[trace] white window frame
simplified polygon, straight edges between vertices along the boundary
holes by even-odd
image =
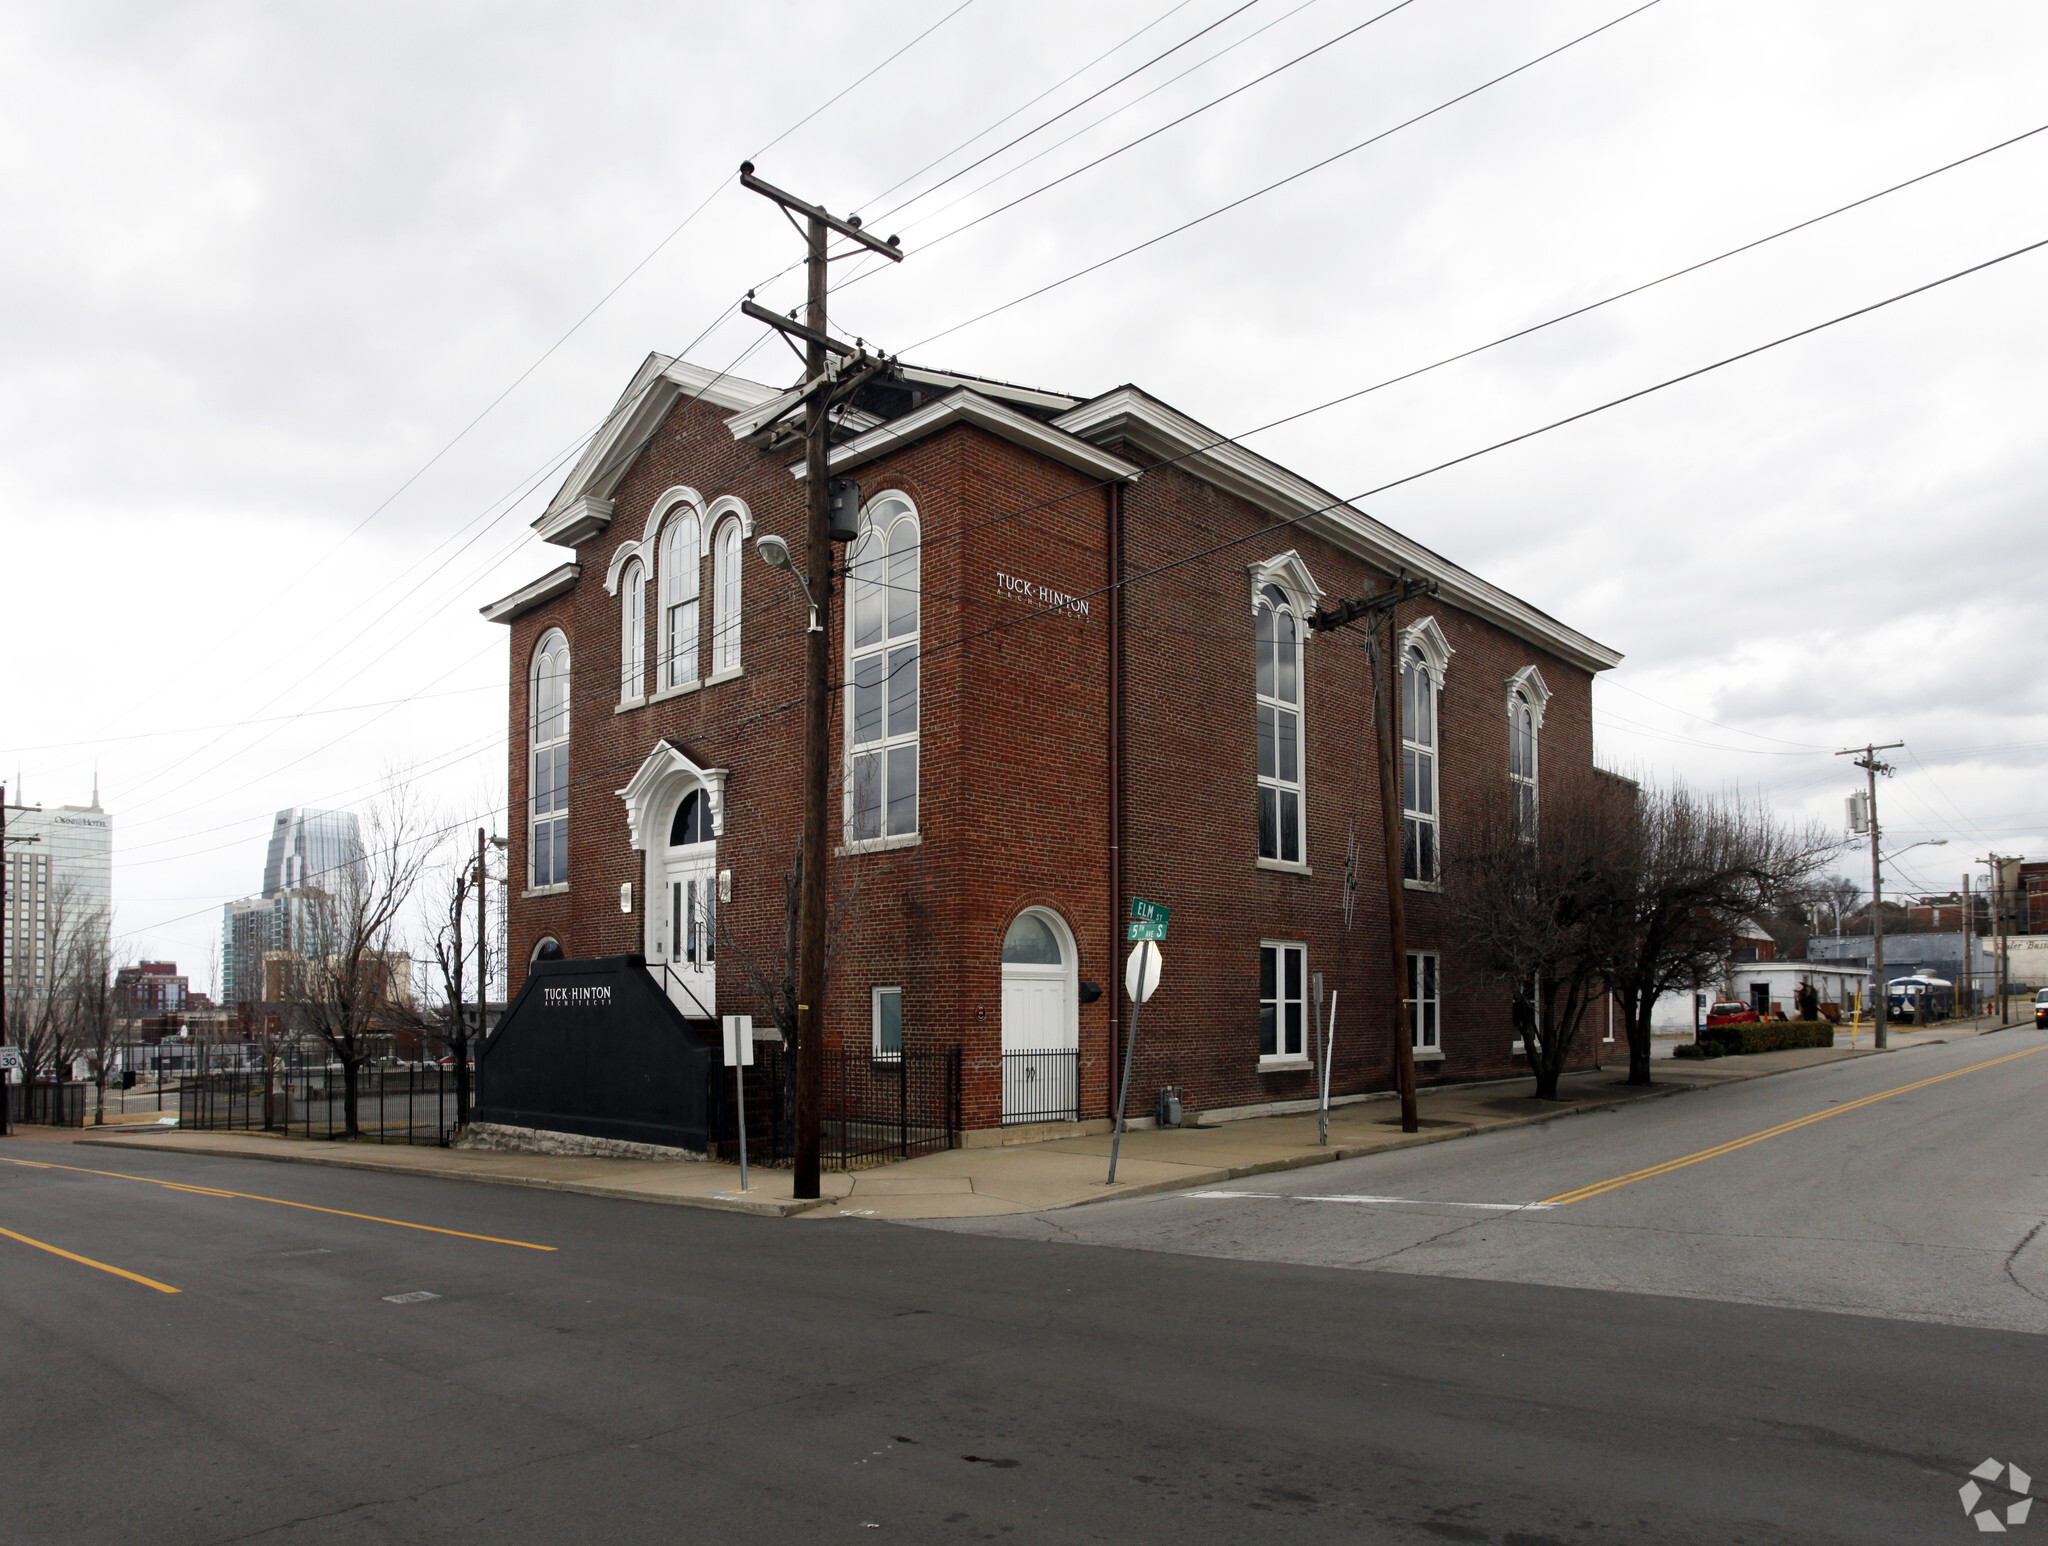
[[[1267,737],[1259,734],[1260,760],[1255,770],[1260,812],[1257,819],[1258,860],[1263,867],[1306,870],[1305,719],[1305,626],[1291,599],[1278,585],[1264,587],[1254,609],[1256,713],[1273,718],[1273,773],[1267,774],[1262,756]],[[1282,618],[1293,631],[1293,698],[1282,695],[1283,680],[1280,665]],[[1269,792],[1274,809],[1274,852],[1266,854],[1263,809]],[[1286,777],[1282,730],[1291,716],[1292,727],[1293,777]],[[1271,693],[1265,692],[1266,650],[1273,650]],[[1269,616],[1274,637],[1270,642],[1259,635]],[[1290,795],[1292,799],[1292,832],[1287,818]],[[1295,852],[1288,856],[1289,837]]]
[[[1441,724],[1439,687],[1421,645],[1404,640],[1400,657],[1403,833],[1402,870],[1404,885],[1432,889],[1441,883]],[[1418,740],[1412,704],[1427,706],[1429,729],[1427,740]],[[1422,839],[1424,831],[1428,836],[1426,856]]]
[[[1273,1053],[1259,1051],[1258,1060],[1261,1069],[1309,1067],[1308,1049],[1310,1030],[1308,1010],[1309,983],[1305,941],[1264,939],[1260,943],[1260,1007],[1262,1042],[1265,1006],[1274,1005],[1275,1036]],[[1299,1021],[1299,1048],[1294,1051],[1287,1050],[1286,1008],[1291,1004],[1297,1006]],[[1268,998],[1264,992],[1265,954],[1268,950],[1275,952],[1274,997]],[[1286,963],[1290,954],[1298,964],[1297,997],[1289,997]]]
[[[844,851],[851,853],[906,846],[920,842],[922,762],[921,518],[909,496],[894,490],[878,493],[863,510],[860,538],[849,552],[843,647],[845,669],[843,835]],[[907,813],[901,798],[891,798],[890,775],[906,756],[912,769]],[[879,633],[863,642],[857,632],[868,616],[863,603],[870,600],[879,611]],[[909,595],[909,627],[900,627],[900,596]]]
[[[683,504],[670,513],[663,532],[659,552],[662,601],[661,630],[661,689],[666,692],[686,690],[699,682],[700,623],[699,614],[703,526],[695,509]]]
[[[901,1060],[903,1041],[903,989],[898,985],[879,985],[871,988],[871,1024],[872,1056],[875,1061],[896,1062]],[[884,1001],[887,997],[895,1000],[897,1044],[893,1051],[884,1045]]]
[[[1429,950],[1411,950],[1407,952],[1408,978],[1405,997],[1413,1056],[1418,1060],[1439,1060],[1443,1058],[1442,981],[1441,953]]]
[[[646,598],[645,569],[638,557],[628,561],[622,573],[620,597],[622,638],[621,643],[621,705],[637,702],[645,695],[646,639]]]
[[[1515,818],[1526,836],[1533,838],[1540,818],[1540,734],[1550,692],[1537,666],[1529,665],[1508,679],[1506,686],[1506,704],[1509,732],[1509,777]]]
[[[529,670],[528,842],[526,862],[529,893],[567,890],[568,881],[566,858],[569,816],[571,710],[573,703],[573,657],[564,632],[550,627],[536,644]],[[547,828],[549,864],[544,878],[538,863],[541,852],[540,831]],[[559,681],[559,698],[544,697],[544,684]],[[545,780],[542,776],[542,757],[547,757]],[[548,791],[546,796],[536,792],[544,782]]]
[[[713,531],[713,620],[710,677],[717,680],[738,674],[741,668],[743,521],[736,513],[724,517]]]

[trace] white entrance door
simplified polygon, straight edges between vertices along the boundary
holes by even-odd
[[[1004,941],[1002,957],[1002,1009],[1003,1119],[1006,1123],[1078,1120],[1078,1008],[1075,954],[1064,924],[1051,914],[1028,910],[1013,923]]]
[[[700,788],[683,795],[669,830],[669,841],[650,855],[648,923],[650,967],[684,1016],[699,1019],[716,1017],[716,968],[718,913],[716,843],[712,840],[708,798]]]

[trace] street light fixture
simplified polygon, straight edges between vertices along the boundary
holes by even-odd
[[[799,585],[810,608],[809,634],[823,632],[818,605],[803,574],[795,569],[789,545],[785,539],[773,533],[766,533],[757,538],[757,553],[768,567],[789,572]]]

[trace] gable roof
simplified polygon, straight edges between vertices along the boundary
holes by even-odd
[[[1054,427],[1093,441],[1120,440],[1242,498],[1281,520],[1298,520],[1302,526],[1389,573],[1401,570],[1436,581],[1443,599],[1592,672],[1612,668],[1624,658],[1617,652],[1441,556],[1349,503],[1185,415],[1129,384],[1082,404],[1053,421]]]

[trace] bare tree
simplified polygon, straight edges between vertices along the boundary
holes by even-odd
[[[1610,790],[1582,780],[1547,790],[1538,832],[1516,812],[1509,789],[1482,800],[1445,846],[1445,911],[1463,961],[1508,989],[1514,1027],[1525,1043],[1539,1099],[1553,1099],[1587,1010],[1605,989],[1601,958],[1602,926],[1613,897],[1610,857],[1627,816],[1626,801]]]
[[[106,1089],[118,1047],[123,1016],[116,989],[119,970],[126,962],[126,952],[115,949],[105,912],[98,912],[73,931],[66,948],[65,977],[66,1005],[74,1046],[85,1056],[96,1095],[95,1125],[104,1124]]]
[[[8,982],[8,1031],[23,1055],[25,1085],[44,1079],[61,1081],[77,1056],[77,1018],[72,993],[77,942],[89,921],[76,886],[66,879],[50,884],[41,931],[47,952],[38,963],[32,953],[20,959]]]
[[[309,906],[303,967],[293,972],[284,992],[298,1030],[317,1038],[342,1067],[344,1088],[344,1136],[360,1135],[359,1096],[361,1070],[374,1054],[374,1036],[410,1017],[410,963],[401,968],[398,929],[428,861],[427,824],[404,784],[394,777],[386,795],[369,809],[364,820],[365,854],[358,860],[320,878],[326,898]]]
[[[1706,798],[1676,783],[1667,789],[1636,789],[1613,856],[1614,893],[1607,921],[1605,980],[1620,1001],[1629,1041],[1629,1084],[1650,1084],[1651,1020],[1657,999],[1668,992],[1694,991],[1725,976],[1733,933],[1747,918],[1771,915],[1782,902],[1801,896],[1841,844],[1816,824],[1793,828],[1777,820],[1761,802]]]
[[[455,1073],[458,1124],[468,1124],[471,1103],[470,1058],[484,1028],[471,1021],[467,1005],[468,965],[475,958],[479,998],[483,997],[482,984],[487,981],[488,959],[484,943],[467,937],[473,933],[476,891],[488,878],[479,876],[475,857],[458,845],[452,861],[443,861],[429,887],[431,894],[427,906],[427,946],[431,958],[422,964],[430,989],[439,988],[440,1002],[435,1005],[422,1004],[415,1012],[415,1024],[447,1050]]]

